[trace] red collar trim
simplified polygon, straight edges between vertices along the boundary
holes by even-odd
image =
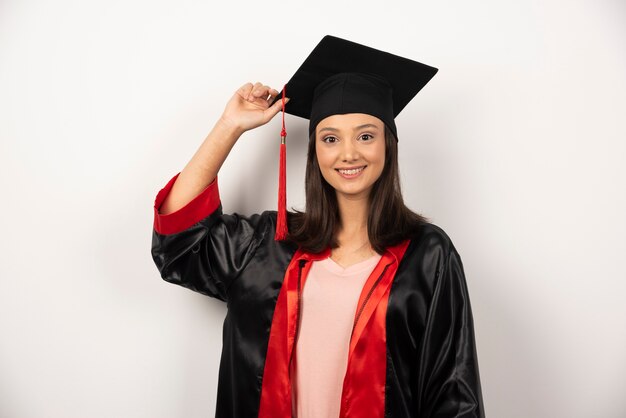
[[[312,253],[299,249],[294,256],[297,260],[317,261],[325,259],[331,256],[331,249],[332,248],[328,247],[319,253]],[[394,246],[389,247],[385,249],[383,256],[391,257],[393,262],[399,263],[407,247],[410,240],[407,239]]]
[[[409,244],[410,240],[406,240],[397,245],[387,248],[381,259],[368,279],[361,293],[358,304],[358,311],[350,343],[348,362],[342,393],[340,418],[349,418],[366,416],[380,418],[384,417],[385,396],[386,350],[385,324],[387,301],[392,283],[402,258]],[[317,254],[297,250],[287,269],[274,311],[270,332],[264,370],[258,418],[291,418],[292,398],[290,372],[290,362],[297,333],[297,329],[300,292],[303,287],[312,263],[301,263],[302,260],[321,260],[330,256],[330,247]]]

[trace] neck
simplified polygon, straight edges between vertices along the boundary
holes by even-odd
[[[340,219],[340,224],[337,233],[338,245],[351,247],[360,243],[361,245],[368,240],[368,232],[367,225],[369,209],[369,205],[367,196],[351,197],[347,197],[339,194],[337,197]]]

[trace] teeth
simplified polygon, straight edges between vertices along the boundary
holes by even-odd
[[[348,175],[352,175],[356,174],[361,171],[362,171],[364,167],[361,167],[361,168],[345,170],[338,170],[340,173]]]

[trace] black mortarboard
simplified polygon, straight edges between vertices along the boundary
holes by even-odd
[[[330,35],[325,35],[285,86],[285,95],[290,99],[285,106],[286,113],[310,119],[309,134],[313,133],[316,126],[324,118],[335,114],[356,113],[366,113],[377,117],[383,121],[398,138],[394,119],[410,101],[430,80],[439,69],[415,61]],[[282,92],[273,101],[280,100]]]
[[[398,136],[394,119],[436,73],[438,69],[415,61],[327,34],[312,51],[283,89],[273,100],[271,105],[282,98],[284,112],[309,119],[309,136],[313,133],[318,123],[326,117],[337,114],[356,113],[364,113],[377,117],[385,123],[397,140]],[[284,114],[281,136],[278,211],[275,240],[284,240],[288,232],[286,217],[286,175]],[[285,96],[290,99],[285,103]]]

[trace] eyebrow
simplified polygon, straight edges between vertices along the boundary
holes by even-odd
[[[365,124],[361,125],[355,127],[355,130],[359,130],[365,128],[371,128],[378,129],[378,127],[376,125],[367,123],[369,124]],[[340,131],[336,128],[330,127],[326,127],[319,130],[320,133],[324,131],[329,131],[336,132]]]

